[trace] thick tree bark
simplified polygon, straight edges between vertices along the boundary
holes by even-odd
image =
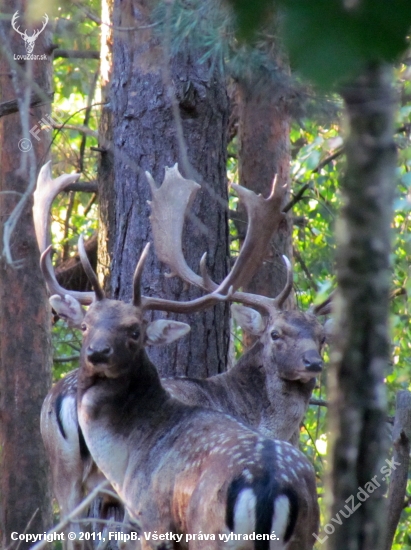
[[[29,200],[26,204],[11,238],[11,253],[14,261],[21,262],[20,268],[7,262],[4,256],[0,259],[0,385],[1,491],[1,525],[2,537],[1,546],[6,549],[11,543],[11,533],[41,533],[52,525],[51,496],[47,463],[39,428],[40,408],[51,383],[51,361],[50,316],[45,286],[39,270],[39,255],[34,232],[31,209],[33,201]],[[29,183],[29,165],[22,171],[20,164],[23,154],[18,147],[22,134],[20,118],[18,113],[6,115],[0,119],[0,207],[1,219],[0,230],[1,248],[3,248],[4,225]],[[18,9],[20,18],[24,18],[25,4],[7,0],[3,6],[3,12],[11,15],[1,23],[2,38],[6,37],[9,42],[11,54],[26,54],[22,38],[11,28],[10,21],[14,12]],[[21,73],[3,57],[0,61],[0,98],[5,101],[16,99],[16,91],[12,86],[11,70],[16,71],[15,80],[18,84],[18,94],[21,99],[28,85],[21,77]],[[33,80],[46,94],[50,94],[51,64],[49,60],[33,61]],[[46,132],[42,131],[38,136],[40,140],[32,139],[35,156],[40,166],[45,160],[50,142]],[[33,127],[50,110],[50,106],[36,106],[29,108],[29,128]],[[37,38],[34,54],[41,54],[47,51],[50,41],[47,29]],[[20,550],[29,548],[32,544],[19,541]],[[25,72],[28,62],[19,62],[19,69]]]
[[[385,507],[382,491],[387,474],[383,468],[387,455],[387,443],[385,429],[386,400],[383,380],[389,357],[389,339],[387,326],[390,278],[389,256],[390,250],[390,228],[395,177],[395,147],[393,141],[393,97],[390,72],[379,66],[368,67],[360,79],[345,88],[343,92],[349,124],[349,134],[345,143],[347,158],[346,175],[341,185],[345,200],[337,230],[338,245],[337,268],[339,295],[336,300],[336,317],[335,348],[331,357],[333,368],[330,376],[331,408],[330,430],[332,439],[332,470],[331,483],[333,498],[331,518],[341,517],[342,525],[330,521],[324,528],[329,537],[328,548],[342,550],[377,550],[383,547],[386,521]],[[374,477],[381,487],[373,491],[371,485]],[[356,510],[350,514],[346,505]]]
[[[266,197],[269,195],[273,179],[276,174],[279,182],[289,187],[283,202],[286,203],[289,196],[290,136],[290,116],[288,106],[286,89],[273,83],[269,76],[255,75],[255,79],[239,80],[239,173],[240,184]],[[284,286],[286,279],[286,269],[281,256],[285,253],[290,259],[292,255],[291,237],[292,227],[291,216],[288,215],[273,237],[264,263],[245,290],[271,297],[277,296]]]
[[[113,50],[112,83],[109,95],[110,101],[103,122],[106,126],[106,145],[111,141],[110,151],[103,154],[101,185],[101,218],[104,239],[100,239],[100,256],[111,271],[110,290],[113,297],[130,300],[132,276],[138,256],[151,237],[149,221],[150,208],[147,204],[150,194],[144,171],[148,170],[159,184],[163,181],[165,167],[178,163],[181,173],[198,181],[203,186],[192,208],[193,216],[187,222],[184,243],[186,257],[191,267],[197,271],[202,253],[207,252],[209,273],[213,279],[220,282],[226,273],[228,253],[226,194],[226,141],[228,105],[223,77],[215,67],[198,61],[201,52],[182,51],[170,59],[166,38],[161,42],[152,27],[135,31],[114,31]],[[229,336],[228,331],[228,306],[220,305],[212,310],[188,317],[178,316],[191,325],[191,332],[185,339],[171,346],[150,349],[150,355],[162,375],[208,376],[223,371],[227,362]],[[158,263],[152,250],[147,263],[142,286],[144,294],[187,300],[201,295],[197,289],[185,289],[179,281],[165,278],[166,269]],[[150,25],[150,1],[127,0],[115,2],[113,22],[116,28],[132,28]],[[179,133],[179,117],[183,128]],[[111,116],[112,128],[107,127]]]

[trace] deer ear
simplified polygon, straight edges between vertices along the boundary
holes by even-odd
[[[233,315],[235,320],[239,324],[242,329],[254,335],[259,336],[264,332],[266,324],[261,314],[257,311],[251,308],[244,306],[235,304],[231,306]]]
[[[146,345],[158,345],[171,343],[187,334],[191,329],[188,324],[171,320],[161,319],[149,323],[146,330]]]
[[[83,321],[84,315],[84,311],[79,302],[74,298],[70,295],[66,294],[63,299],[60,295],[53,295],[49,298],[49,302],[58,315],[67,322],[70,326],[75,327],[79,327]]]

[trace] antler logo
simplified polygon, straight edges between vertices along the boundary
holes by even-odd
[[[16,22],[19,16],[17,10],[13,16],[11,24],[14,30],[21,35],[24,41],[26,50],[28,54],[32,53],[34,48],[35,42],[38,37],[47,25],[49,19],[46,13],[43,17],[44,20],[42,28],[39,30],[34,30],[32,36],[27,36],[27,30],[24,31],[24,33],[20,31],[20,26],[16,27]]]

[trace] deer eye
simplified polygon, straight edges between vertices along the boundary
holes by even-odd
[[[84,323],[82,323],[80,327],[83,332],[87,330],[87,325]]]
[[[139,328],[135,327],[134,327],[130,329],[130,337],[135,340],[137,340],[140,336],[140,332]]]
[[[270,335],[272,340],[274,341],[279,339],[280,337],[281,336],[279,331],[278,330],[275,330],[271,331]]]

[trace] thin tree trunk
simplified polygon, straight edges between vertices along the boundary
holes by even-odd
[[[11,533],[43,533],[52,524],[51,496],[47,463],[39,428],[40,408],[51,383],[51,364],[50,315],[45,287],[39,268],[39,255],[34,232],[31,209],[32,201],[28,200],[10,239],[12,259],[22,265],[10,265],[4,255],[0,258],[0,383],[1,493],[1,515],[2,547],[6,548],[12,543]],[[25,168],[21,169],[23,154],[28,160],[30,153],[20,153],[19,144],[22,137],[21,121],[18,112],[0,118],[0,205],[1,221],[0,228],[1,250],[3,246],[4,225],[29,184],[30,160]],[[27,83],[21,77],[21,72],[26,70],[28,61],[10,64],[4,56],[0,61],[0,93],[1,101],[16,99],[16,90],[12,85],[11,71],[15,71],[14,80],[17,85],[17,94],[21,100],[27,88]],[[24,17],[25,5],[7,0],[2,11],[10,15],[10,20],[4,20],[1,24],[1,38],[5,48],[8,41],[10,54],[26,54],[22,38],[11,28],[10,21],[13,14],[18,8],[20,18]],[[45,94],[50,94],[51,64],[49,60],[33,61],[33,80]],[[44,163],[50,142],[47,132],[41,131],[31,140],[38,166]],[[51,108],[37,105],[29,109],[29,128],[39,128],[38,122]],[[35,43],[34,54],[43,54],[51,42],[46,28]],[[32,543],[19,541],[20,550],[28,549]],[[35,87],[34,92],[39,96],[39,90]],[[33,169],[33,182],[36,175]],[[19,21],[24,28],[25,22]]]
[[[112,296],[130,300],[132,275],[139,255],[151,236],[149,221],[150,208],[147,204],[150,194],[144,171],[148,170],[159,184],[163,181],[165,167],[178,163],[182,174],[198,181],[203,187],[192,208],[193,216],[188,220],[184,241],[184,249],[189,265],[198,272],[201,255],[207,251],[209,273],[219,282],[226,274],[228,254],[226,167],[226,143],[228,104],[223,75],[209,63],[198,63],[201,52],[183,51],[170,58],[168,36],[160,40],[152,27],[136,31],[118,30],[114,32],[112,77],[109,108],[111,112],[105,116],[106,142],[111,142],[109,153],[103,153],[104,177],[99,179],[103,188],[100,195],[104,241],[99,244],[107,249],[100,251],[100,256],[111,268],[110,288]],[[178,316],[192,326],[188,337],[174,345],[150,350],[151,357],[163,375],[208,376],[223,371],[227,361],[229,336],[228,329],[228,306],[221,305],[211,310],[188,317]],[[179,281],[165,278],[166,269],[159,265],[152,250],[147,263],[142,287],[144,294],[187,300],[201,295],[197,289],[185,289]],[[132,28],[150,25],[150,3],[145,1],[115,1],[113,22],[116,28]],[[110,116],[112,127],[106,126]]]
[[[239,85],[239,174],[240,184],[266,197],[269,195],[273,179],[276,174],[278,181],[289,187],[284,200],[286,203],[290,187],[289,175],[290,159],[290,117],[287,101],[286,91],[279,86],[274,84],[267,76],[265,80],[256,76],[253,80],[240,80]],[[288,215],[272,238],[264,263],[248,286],[246,290],[267,296],[274,297],[283,289],[286,279],[286,269],[281,256],[285,253],[290,259],[292,255],[291,239],[292,227],[291,217]]]
[[[349,516],[346,520],[340,513],[342,525],[332,522],[325,526],[325,533],[329,535],[328,548],[342,550],[377,550],[384,545],[386,520],[384,499],[382,493],[387,475],[387,441],[385,429],[386,401],[383,381],[389,357],[388,314],[390,278],[389,255],[396,154],[393,139],[393,97],[390,72],[378,65],[368,68],[358,80],[345,87],[343,92],[349,124],[349,133],[345,145],[347,157],[346,175],[341,186],[345,202],[337,228],[338,247],[337,268],[339,295],[336,301],[336,342],[332,357],[333,368],[330,376],[331,408],[330,430],[332,439],[332,468],[331,483],[333,498],[331,516],[336,519],[341,509]],[[373,491],[372,486],[374,478],[381,487]],[[345,505],[355,509],[350,515]]]

